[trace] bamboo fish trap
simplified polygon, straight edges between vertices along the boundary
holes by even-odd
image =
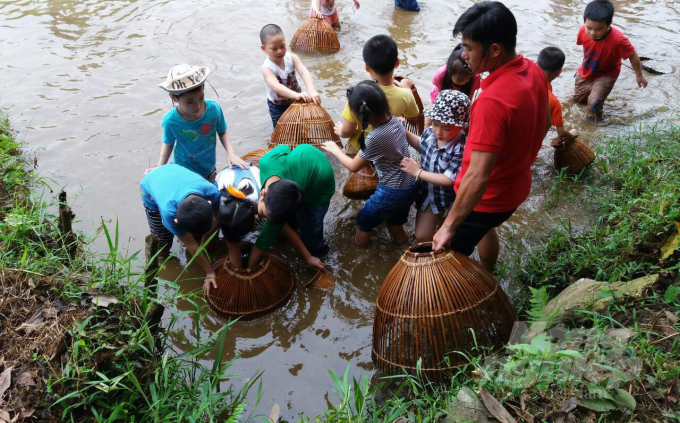
[[[410,118],[406,118],[404,125],[406,130],[420,136],[424,130],[425,123],[424,110],[424,106],[422,100],[419,95],[415,86],[415,84],[412,89],[412,92],[420,112],[416,117]],[[394,79],[399,82],[405,78],[401,76],[395,76]]]
[[[554,154],[554,166],[559,171],[565,167],[567,174],[573,175],[579,173],[594,161],[595,155],[591,148],[583,141],[579,139],[556,138],[551,141],[551,146],[555,149]]]
[[[377,172],[373,164],[369,163],[370,164],[361,169],[357,173],[351,172],[350,173],[343,189],[343,195],[349,199],[358,200],[367,200],[376,190],[379,181],[378,180]]]
[[[310,17],[298,28],[291,40],[290,47],[292,51],[305,51],[327,53],[336,53],[340,48],[338,36],[334,29],[321,17]]]
[[[377,368],[388,373],[398,373],[403,369],[414,374],[419,359],[422,358],[421,368],[431,380],[443,381],[447,379],[448,372],[466,363],[465,357],[455,351],[466,353],[470,351],[476,344],[500,349],[509,338],[515,319],[515,313],[505,294],[494,278],[474,261],[459,253],[445,250],[431,251],[431,243],[421,243],[410,247],[388,274],[378,294],[373,329],[372,358]]]
[[[264,155],[270,151],[271,151],[271,148],[267,148],[265,149],[257,149],[249,152],[242,156],[242,159],[247,162],[253,163],[255,166],[259,166],[259,162],[263,155]]]
[[[335,141],[338,146],[343,147],[339,137],[334,131],[334,122],[328,113],[320,106],[313,103],[299,102],[295,102],[282,114],[275,128],[271,139],[268,146],[272,148],[279,145],[290,145],[291,149],[300,144],[310,144],[320,149],[324,141]]]
[[[294,278],[290,267],[283,260],[269,254],[265,254],[261,262],[252,269],[239,269],[231,263],[227,256],[217,261],[214,266],[216,277],[217,288],[209,287],[205,292],[206,299],[211,309],[224,318],[241,318],[241,320],[251,320],[265,315],[285,304],[292,294],[294,289]]]

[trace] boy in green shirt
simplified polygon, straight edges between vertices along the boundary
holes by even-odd
[[[301,252],[308,265],[323,269],[324,265],[319,258],[327,253],[329,248],[324,239],[323,232],[323,220],[328,210],[331,198],[335,191],[335,183],[333,170],[329,161],[321,151],[310,145],[305,144],[295,147],[292,152],[289,146],[280,145],[262,157],[259,163],[262,188],[258,206],[258,216],[266,220],[250,255],[249,267],[256,265],[261,259],[264,251],[271,247],[282,230],[297,250]],[[299,234],[288,224],[294,221],[298,222]]]
[[[392,116],[411,118],[419,115],[420,111],[413,95],[413,82],[405,78],[400,82],[394,81],[394,70],[399,64],[397,43],[388,35],[376,35],[368,40],[365,44],[362,52],[366,70],[380,86],[386,95]],[[350,137],[345,148],[347,154],[356,154],[360,148],[358,140],[361,131],[356,120],[350,110],[347,104],[342,114],[343,121],[336,123],[335,133],[344,138]],[[372,128],[370,125],[366,130],[365,137],[371,132]]]

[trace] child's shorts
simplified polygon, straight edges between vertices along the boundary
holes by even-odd
[[[171,248],[173,242],[174,236],[163,224],[159,210],[153,210],[145,206],[144,206],[147,218],[148,223],[150,228],[150,232],[158,238],[161,246],[166,246],[168,250]]]
[[[577,72],[575,76],[575,86],[574,93],[572,97],[573,100],[580,103],[587,103],[589,112],[594,113],[601,113],[605,101],[612,90],[617,78],[607,77],[599,77],[588,79],[582,78]]]
[[[335,9],[332,15],[327,15],[321,14],[321,15],[328,24],[332,26],[341,24],[340,23],[338,15],[337,10],[338,9]],[[309,17],[311,18],[316,17],[316,13],[314,9],[310,9],[310,12]]]
[[[453,197],[448,205],[444,206],[440,203],[436,203],[436,212],[433,206],[435,200],[429,201],[427,205],[424,205],[430,196],[428,192],[427,184],[423,183],[420,188],[416,197],[415,203],[417,211],[427,212],[445,218],[452,205],[455,200],[455,193]],[[446,202],[450,199],[446,199],[445,202]]]
[[[369,198],[360,211],[357,217],[357,225],[358,229],[364,232],[369,232],[385,220],[388,225],[402,225],[407,222],[410,209],[417,195],[421,183],[417,182],[410,187],[401,189],[387,187],[381,184],[378,185],[374,194]]]
[[[275,104],[270,100],[268,100],[268,104],[270,116],[272,120],[273,126],[275,128],[277,123],[281,116],[290,106],[290,104],[280,105]]]

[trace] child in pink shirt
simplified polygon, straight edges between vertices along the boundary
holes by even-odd
[[[315,17],[318,15],[324,18],[337,32],[341,29],[337,11],[335,7],[335,0],[312,0],[312,6],[310,12],[310,17]],[[356,9],[360,9],[360,4],[357,0],[353,0]]]

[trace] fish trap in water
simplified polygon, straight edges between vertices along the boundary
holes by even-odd
[[[500,349],[509,339],[515,318],[515,313],[504,292],[492,275],[471,259],[457,252],[442,250],[432,251],[430,243],[420,243],[409,248],[387,275],[377,297],[373,330],[372,359],[378,369],[388,373],[399,373],[404,370],[415,374],[419,359],[422,359],[421,368],[431,380],[444,381],[451,370],[468,363],[462,353],[470,353],[477,345]]]
[[[408,118],[405,119],[404,126],[406,130],[420,136],[424,130],[425,123],[424,110],[424,106],[422,100],[418,94],[417,89],[414,84],[412,91],[416,103],[420,111],[416,117]],[[394,79],[398,82],[402,81],[405,78],[401,76],[395,76]]]
[[[565,168],[568,175],[574,175],[579,173],[594,161],[595,155],[591,148],[583,141],[579,139],[558,138],[551,140],[551,145],[554,149],[554,167],[559,171]]]
[[[324,141],[334,141],[339,147],[343,147],[339,137],[334,131],[334,122],[328,113],[320,106],[313,103],[299,102],[295,102],[282,114],[275,128],[269,143],[270,149],[279,145],[288,145],[292,148],[301,144],[310,144],[320,149]]]
[[[255,166],[259,166],[259,162],[262,157],[263,156],[270,151],[271,151],[271,148],[266,148],[264,149],[257,149],[249,152],[242,156],[242,160],[249,162],[255,165]]]
[[[367,200],[376,190],[379,181],[378,179],[377,172],[373,164],[369,163],[368,165],[359,170],[359,172],[350,172],[350,173],[343,189],[343,195],[349,199],[358,200]]]
[[[340,50],[340,45],[338,36],[334,29],[321,17],[310,17],[298,28],[291,40],[290,47],[292,51],[305,51],[327,53],[335,53]]]

